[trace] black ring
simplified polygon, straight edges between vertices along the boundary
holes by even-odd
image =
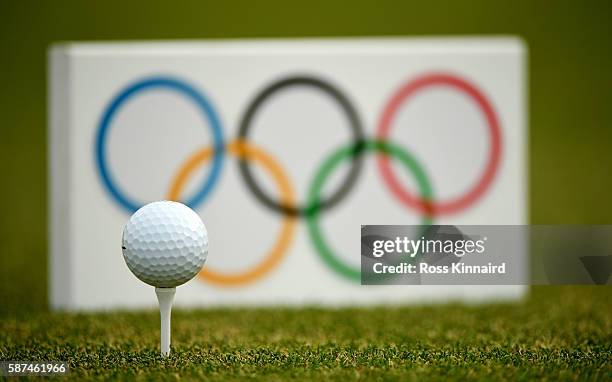
[[[326,81],[310,76],[291,76],[276,81],[262,90],[249,105],[241,120],[238,138],[246,142],[251,123],[259,107],[264,103],[277,91],[294,86],[310,86],[322,91],[333,98],[337,102],[348,117],[355,144],[356,146],[365,139],[363,127],[355,109],[347,97],[338,89]],[[362,164],[362,155],[354,155],[351,163],[351,167],[340,187],[327,198],[319,201],[316,205],[299,207],[289,206],[284,205],[269,197],[256,182],[250,169],[249,162],[244,158],[239,158],[239,166],[240,172],[247,186],[253,193],[258,200],[273,211],[292,216],[303,216],[315,210],[325,210],[334,206],[349,192],[360,173]]]

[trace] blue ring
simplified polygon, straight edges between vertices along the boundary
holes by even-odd
[[[208,196],[218,179],[222,168],[224,149],[224,140],[220,121],[212,105],[203,94],[187,83],[170,77],[157,76],[143,79],[126,87],[111,101],[104,112],[100,121],[96,139],[95,148],[96,161],[102,183],[116,202],[124,209],[130,213],[134,212],[144,204],[131,199],[116,185],[106,164],[106,140],[111,123],[119,108],[130,98],[142,91],[154,88],[165,88],[176,91],[186,96],[194,102],[202,111],[213,133],[214,147],[214,155],[211,169],[201,188],[186,204],[194,209]]]

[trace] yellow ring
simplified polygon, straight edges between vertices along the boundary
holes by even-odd
[[[291,216],[284,217],[279,237],[263,261],[253,268],[239,273],[229,274],[212,270],[208,267],[203,268],[197,276],[214,284],[229,286],[235,286],[249,283],[258,279],[275,268],[280,262],[288,248],[294,232],[295,224],[295,218]],[[293,190],[282,169],[272,157],[255,147],[240,140],[237,140],[227,145],[227,152],[240,158],[252,159],[263,166],[273,177],[281,193],[280,197],[283,204],[287,206],[293,206],[295,201]],[[171,184],[167,199],[172,200],[179,200],[181,194],[191,175],[198,167],[211,158],[214,151],[213,147],[206,147],[194,153],[181,167]]]

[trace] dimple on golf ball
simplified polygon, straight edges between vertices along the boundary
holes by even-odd
[[[122,250],[124,258],[128,267],[137,278],[150,285],[162,288],[170,288],[178,286],[190,280],[200,271],[206,260],[208,252],[208,237],[206,227],[198,215],[190,208],[180,203],[171,201],[159,201],[145,205],[134,213],[124,227],[122,241]]]

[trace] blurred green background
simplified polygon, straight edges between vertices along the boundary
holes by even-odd
[[[280,37],[492,35],[515,35],[523,38],[529,49],[529,172],[530,222],[538,224],[611,224],[612,203],[608,200],[612,183],[610,151],[612,147],[612,56],[611,31],[612,2],[538,1],[493,2],[484,0],[462,2],[314,1],[294,2],[282,1],[218,2],[192,1],[157,1],[137,2],[112,0],[103,2],[74,1],[24,2],[3,0],[0,4],[2,57],[0,61],[0,112],[2,116],[0,148],[0,162],[5,169],[0,190],[2,214],[0,225],[0,313],[47,309],[47,242],[46,53],[50,43],[58,41]]]

